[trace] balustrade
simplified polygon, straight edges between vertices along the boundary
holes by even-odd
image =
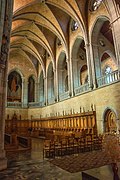
[[[89,84],[87,83],[83,85],[82,85],[79,87],[75,88],[75,95],[78,95],[83,93],[89,91]]]
[[[119,81],[120,77],[120,75],[119,71],[115,71],[111,73],[98,78],[97,81],[98,87],[99,87],[113,83]]]

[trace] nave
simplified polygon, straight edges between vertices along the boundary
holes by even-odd
[[[112,169],[110,165],[105,165],[97,168],[97,165],[97,164],[95,164],[95,159],[98,161],[96,161],[99,165],[102,164],[110,164],[110,159],[108,162],[105,155],[105,158],[103,152],[100,151],[96,152],[90,152],[67,156],[59,157],[60,158],[51,159],[43,158],[43,149],[44,139],[36,138],[32,138],[31,145],[31,150],[27,151],[7,152],[8,163],[8,167],[7,170],[1,171],[0,174],[0,179],[3,180],[27,180],[27,179],[31,180],[35,179],[42,180],[82,180],[82,172],[86,173],[100,180],[108,180],[106,179],[112,180],[113,176]],[[96,168],[94,168],[80,172],[80,168],[84,168],[85,163],[88,167],[90,163],[92,165]],[[118,169],[119,169],[118,173],[120,176],[120,163],[118,163]],[[65,169],[65,165],[66,165],[68,169],[66,171]],[[71,170],[72,167],[72,172]]]

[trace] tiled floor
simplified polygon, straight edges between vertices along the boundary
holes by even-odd
[[[70,157],[66,157],[66,159],[62,159],[60,163],[62,162],[63,166],[58,164],[58,166],[55,165],[55,161],[54,163],[46,159],[43,159],[43,140],[39,139],[32,139],[32,151],[23,152],[15,153],[11,153],[7,154],[8,160],[8,169],[0,172],[0,180],[82,180],[81,173],[76,167],[76,173],[74,169],[75,173],[71,173],[63,169],[65,162],[65,160],[69,161],[68,160]],[[98,178],[98,179],[103,180],[113,180],[113,176],[111,168],[112,167],[108,165],[97,168],[94,168],[89,170],[83,171],[88,174]],[[79,161],[75,163],[81,163],[79,160],[80,156],[73,156]],[[119,167],[119,177],[120,175],[120,163],[118,163]],[[73,158],[73,164],[75,160],[71,155],[71,157],[72,160]],[[67,165],[70,166],[70,164]],[[75,168],[75,167],[76,166],[72,167]]]

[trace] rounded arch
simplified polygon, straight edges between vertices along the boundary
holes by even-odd
[[[101,55],[104,51],[109,50],[113,52],[115,52],[113,37],[113,35],[112,31],[110,27],[110,21],[108,17],[106,16],[98,16],[95,21],[92,28],[90,33],[90,37],[92,48],[94,65],[95,70],[95,74],[96,78],[97,78],[101,77],[102,73],[101,64],[101,58],[100,60]]]
[[[105,75],[105,71],[108,66],[111,70],[112,71],[108,73],[110,73],[117,70],[118,68],[116,63],[116,59],[113,53],[109,50],[107,52],[106,50],[103,54],[102,52],[102,56],[100,57],[101,63],[101,67],[102,75]]]
[[[10,102],[21,102],[22,100],[22,82],[23,80],[20,73],[19,72],[18,70],[17,72],[15,68],[14,71],[13,69],[10,73],[9,71],[8,77],[7,92],[7,101]]]
[[[118,117],[116,111],[110,107],[107,107],[104,112],[103,115],[103,128],[104,132],[111,132],[109,133],[113,132],[116,132],[118,129],[117,121]]]
[[[76,38],[72,47],[71,55],[72,59],[72,62],[73,66],[72,66],[74,74],[73,75],[73,80],[74,88],[76,88],[80,86],[81,85],[80,81],[81,83],[80,76],[80,68],[86,63],[87,63],[86,55],[85,42],[83,37],[79,36],[76,37],[78,38]]]
[[[31,76],[33,78],[36,83],[36,81],[37,79],[35,75],[33,74],[32,74],[28,76],[28,80]]]
[[[115,64],[117,62],[116,59],[115,55],[112,51],[108,49],[109,50],[105,50],[105,51],[101,53],[100,58],[101,60],[103,56],[105,53],[107,53],[109,57],[110,57],[114,60]]]
[[[74,49],[74,54],[78,54],[77,53],[82,42],[84,42],[84,46],[85,44],[85,42],[83,37],[81,36],[77,36],[74,41],[71,47],[71,56],[73,59],[73,51]]]
[[[66,59],[66,55],[64,51],[63,50],[59,56],[58,61],[57,68],[58,72],[57,70],[58,76],[58,88],[59,94],[61,94],[65,92],[65,79],[68,74],[68,63]]]
[[[100,31],[100,30],[103,25],[105,21],[109,21],[110,23],[110,20],[108,16],[104,16],[100,15],[101,16],[97,16],[90,31],[90,39],[91,43],[95,43],[97,41],[95,41],[98,37],[98,35]]]
[[[66,50],[61,50],[60,52],[59,50],[58,57],[56,63],[56,67],[58,68],[60,62],[59,62],[61,58],[63,62],[63,59],[65,59],[67,63],[68,61],[68,56],[66,52],[64,51]]]
[[[57,68],[60,68],[58,67],[62,68],[64,64],[64,62],[67,62],[68,64],[68,61],[65,51],[62,50],[59,55],[58,57],[57,64]]]
[[[25,77],[23,73],[17,68],[15,68],[11,69],[8,73],[8,77],[10,73],[14,71],[16,71],[19,75],[20,73],[20,75],[22,79],[22,83]]]

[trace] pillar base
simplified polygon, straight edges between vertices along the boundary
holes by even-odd
[[[0,158],[0,171],[6,169],[7,169],[7,158]]]

